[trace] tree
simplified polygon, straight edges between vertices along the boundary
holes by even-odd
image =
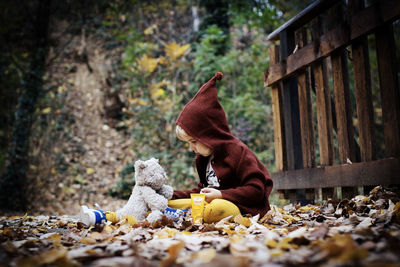
[[[2,207],[6,207],[11,210],[25,210],[27,204],[25,192],[26,174],[29,166],[28,162],[29,140],[32,121],[32,116],[43,85],[43,76],[45,69],[45,62],[47,54],[47,46],[50,11],[50,0],[43,0],[32,3],[23,3],[31,5],[36,8],[33,26],[32,45],[29,65],[27,71],[20,67],[22,75],[22,81],[15,114],[15,119],[10,142],[11,143],[5,172],[0,183],[0,200]]]
[[[218,42],[218,48],[215,55],[222,55],[226,52],[229,47],[229,36],[230,36],[229,32],[230,28],[229,13],[229,1],[223,0],[201,0],[199,5],[204,7],[206,13],[202,22],[200,26],[200,35],[203,35],[210,26],[214,25],[221,29],[223,33],[224,38]]]

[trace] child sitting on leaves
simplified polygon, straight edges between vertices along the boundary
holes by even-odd
[[[204,213],[204,221],[209,223],[222,219],[217,214],[231,215],[236,216],[239,209],[242,214],[258,215],[263,216],[270,208],[268,198],[272,188],[272,181],[266,168],[249,148],[232,134],[229,128],[224,111],[218,100],[216,85],[216,81],[222,79],[223,74],[218,72],[214,77],[202,86],[194,97],[186,105],[180,114],[176,122],[176,133],[178,138],[189,143],[190,147],[196,154],[196,166],[200,181],[197,187],[190,190],[174,191],[172,200],[168,202],[170,208],[190,208],[191,204],[190,199],[190,193],[204,193],[207,204]],[[220,205],[210,205],[215,201],[221,202]]]

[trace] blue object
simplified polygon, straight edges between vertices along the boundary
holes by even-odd
[[[189,209],[177,209],[169,208],[170,207],[166,208],[164,212],[163,213],[167,218],[171,219],[175,222],[178,222],[180,219],[185,217],[188,210]]]
[[[99,209],[93,209],[89,208],[86,206],[81,206],[81,208],[79,216],[79,220],[88,226],[97,224],[101,224],[104,220],[104,222],[107,221],[105,212]]]

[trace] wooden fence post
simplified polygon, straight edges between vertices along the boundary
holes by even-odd
[[[356,100],[359,134],[360,153],[361,161],[370,161],[375,159],[375,144],[374,123],[372,99],[370,67],[368,51],[368,43],[367,36],[362,36],[352,42],[352,54],[354,69],[354,80]],[[364,3],[360,0],[349,0],[349,4],[350,15],[352,16],[364,8]]]
[[[299,108],[297,84],[296,77],[293,76],[283,80],[283,105],[285,136],[287,163],[287,167],[289,170],[296,169],[301,169],[303,166],[302,158],[301,137],[299,113]],[[288,56],[293,53],[295,47],[294,32],[287,29],[280,33],[280,60],[285,61]]]
[[[287,169],[286,162],[285,148],[284,123],[282,100],[282,94],[281,83],[277,83],[271,87],[271,95],[273,114],[274,140],[276,172],[282,171]],[[272,65],[279,62],[279,47],[273,44],[269,49],[270,65]]]
[[[309,68],[305,68],[297,72],[299,102],[300,119],[301,137],[303,165],[304,168],[310,168],[315,167],[315,145],[313,123],[312,105],[311,98],[311,80]],[[304,47],[307,43],[307,30],[303,27],[296,32],[296,41],[298,48]]]
[[[333,82],[334,86],[335,106],[336,113],[337,131],[339,158],[340,163],[346,163],[348,158],[352,161],[356,161],[356,157],[354,139],[354,134],[352,118],[352,109],[350,101],[349,83],[346,53],[344,49],[340,49],[332,53],[331,57],[332,65]],[[329,13],[329,23],[332,27],[342,20],[340,16],[343,12],[339,9],[337,4],[336,8],[332,8]]]
[[[393,27],[391,23],[390,23],[378,28],[375,32],[378,63],[379,77],[381,97],[385,144],[385,152],[388,157],[392,156],[399,157],[400,155],[400,102],[396,63]]]
[[[332,116],[331,97],[326,63],[325,58],[314,63],[313,66],[315,83],[316,103],[316,107],[318,127],[318,135],[320,154],[320,166],[332,165],[334,161],[333,134]],[[322,36],[321,22],[318,17],[311,22],[312,32],[311,32],[313,41],[319,43],[319,36]],[[313,49],[320,49],[318,46]]]

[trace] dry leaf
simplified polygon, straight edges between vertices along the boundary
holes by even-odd
[[[160,265],[161,267],[165,267],[170,266],[175,263],[178,257],[179,253],[184,246],[184,244],[183,242],[179,242],[179,243],[171,245],[168,249],[168,254],[169,254],[168,258],[165,259],[161,261]]]
[[[190,48],[190,44],[183,45],[181,46],[175,42],[171,42],[173,43],[167,44],[165,46],[165,52],[169,58],[173,59],[174,60],[180,57]]]

